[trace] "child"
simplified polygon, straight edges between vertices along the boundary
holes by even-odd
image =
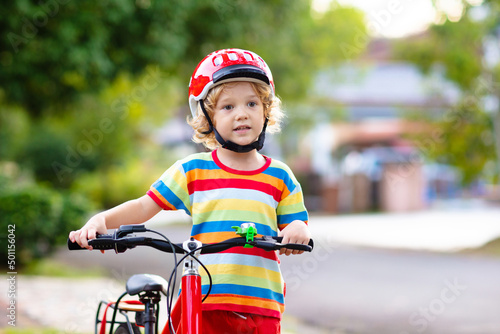
[[[273,132],[279,131],[279,122],[283,115],[280,108],[280,101],[275,94],[272,75],[266,63],[255,53],[239,49],[226,49],[211,53],[200,62],[192,75],[189,86],[189,101],[192,117],[188,122],[194,129],[193,141],[203,144],[213,152],[194,154],[177,162],[160,177],[143,197],[125,203],[92,217],[81,229],[70,233],[70,239],[87,248],[91,249],[87,242],[99,233],[106,233],[108,228],[116,228],[124,224],[139,224],[151,218],[161,210],[183,210],[192,216],[193,224],[191,236],[204,243],[215,243],[234,237],[234,231],[231,227],[246,222],[255,222],[259,234],[283,236],[283,242],[307,244],[311,236],[307,227],[308,215],[304,205],[301,188],[290,169],[283,163],[257,153],[263,147],[266,131]],[[280,321],[284,306],[284,283],[281,276],[277,254],[255,248],[249,249],[236,247],[223,253],[202,255],[200,259],[208,268],[213,278],[213,287],[210,295],[203,304],[203,333],[280,333]],[[203,272],[203,294],[208,290],[208,279]],[[279,254],[299,254],[303,252],[282,249]]]

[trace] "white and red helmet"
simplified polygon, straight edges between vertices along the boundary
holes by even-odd
[[[263,82],[271,87],[273,96],[275,92],[274,84],[272,74],[268,66],[262,58],[253,52],[241,49],[233,48],[215,51],[209,54],[198,64],[191,77],[189,85],[189,105],[193,117],[197,117],[197,106],[198,102],[206,97],[210,89],[222,83],[234,81],[246,81],[262,83]]]

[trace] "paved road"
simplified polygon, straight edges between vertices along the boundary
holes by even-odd
[[[282,270],[288,285],[286,313],[318,328],[314,333],[362,333],[405,334],[422,333],[457,334],[464,333],[487,334],[500,333],[500,259],[461,254],[420,252],[409,250],[386,250],[378,248],[355,247],[337,243],[326,238],[319,238],[316,248],[312,254],[282,258]],[[96,252],[60,252],[55,257],[61,261],[81,267],[92,266],[106,266],[114,278],[123,279],[134,273],[147,272],[165,275],[170,272],[171,261],[156,251],[148,249],[136,249],[123,254],[100,254]],[[171,226],[160,230],[167,231],[172,241],[182,241],[188,233],[188,227]]]
[[[287,312],[309,322],[335,330],[339,333],[376,333],[393,334],[424,333],[455,334],[464,333],[487,334],[500,333],[500,259],[488,258],[460,255],[422,253],[403,251],[390,251],[377,249],[317,247],[315,253],[303,258],[296,257],[283,260],[282,268],[289,287],[287,302]]]

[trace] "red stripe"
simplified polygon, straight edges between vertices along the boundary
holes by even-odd
[[[197,191],[204,191],[221,189],[228,188],[245,189],[256,190],[267,194],[273,197],[277,201],[281,201],[281,191],[275,187],[267,183],[252,180],[238,179],[214,179],[194,180],[188,183],[188,191],[190,195]]]
[[[149,190],[148,189],[147,195],[149,195],[162,209],[167,210],[173,210],[167,206],[166,205],[166,204],[159,199],[153,191]]]
[[[281,319],[281,312],[279,311],[251,306],[244,305],[226,304],[202,304],[202,310],[205,311],[222,310],[235,312],[240,313],[258,314],[259,315],[276,318]]]
[[[242,246],[237,246],[239,247],[234,247],[219,253],[229,253],[234,254],[251,255],[258,256],[271,260],[277,261],[278,259],[277,255],[275,251],[266,251],[262,249],[254,247],[255,248],[245,248]]]

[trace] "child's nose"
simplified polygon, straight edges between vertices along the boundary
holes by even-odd
[[[246,118],[248,117],[248,114],[244,107],[238,106],[240,107],[236,107],[236,115],[237,119]]]

